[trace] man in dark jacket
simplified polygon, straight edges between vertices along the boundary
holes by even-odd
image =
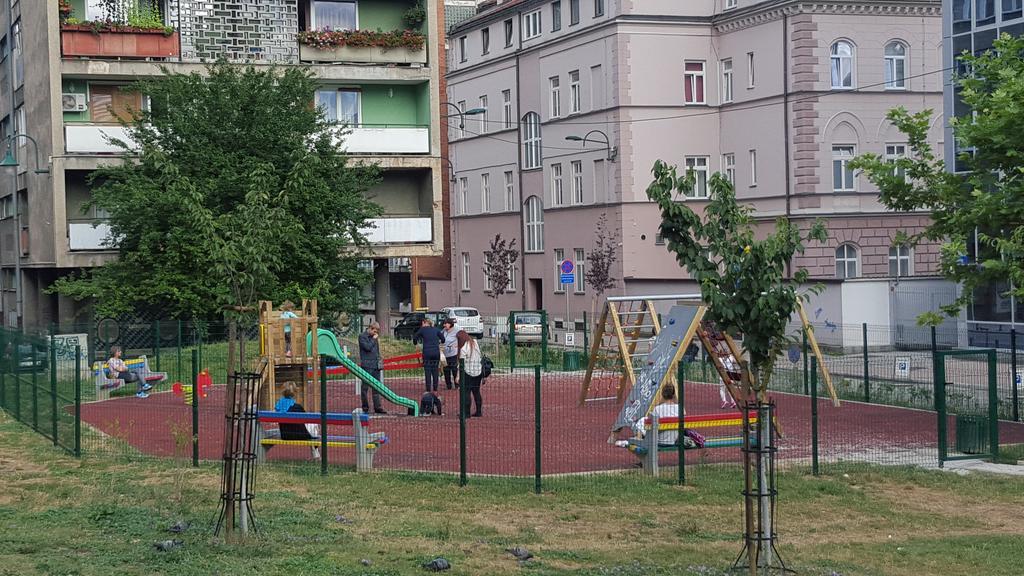
[[[360,367],[367,372],[379,382],[381,382],[382,366],[379,345],[380,324],[374,321],[358,338],[360,353]],[[362,409],[364,413],[369,413],[368,388],[372,388],[366,383],[361,384],[361,397]],[[374,388],[372,392],[373,398],[374,414],[387,414],[381,405],[381,394]]]
[[[413,336],[413,344],[422,343],[422,355],[426,392],[438,391],[439,381],[440,345],[444,340],[444,335],[438,328],[434,327],[429,319],[424,318],[420,327]]]

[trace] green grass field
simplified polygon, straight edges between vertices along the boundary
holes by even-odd
[[[219,469],[211,463],[194,470],[181,460],[72,459],[8,416],[0,414],[0,527],[0,575],[193,575],[276,574],[387,575],[427,573],[419,565],[440,554],[452,561],[451,574],[626,575],[722,574],[739,550],[742,518],[737,467],[706,467],[693,473],[694,485],[682,487],[629,474],[545,479],[545,493],[532,495],[526,482],[472,478],[469,487],[459,488],[452,476],[381,472],[365,475],[336,471],[322,478],[314,465],[260,468],[255,506],[261,534],[248,542],[227,544],[211,536],[218,501]],[[784,558],[802,574],[883,575],[1019,574],[1024,561],[1024,532],[1019,523],[1024,500],[1021,479],[867,467],[815,478],[797,470],[780,473],[779,527]],[[184,549],[158,553],[151,544],[172,537],[165,529],[180,519],[194,524],[183,536]],[[521,566],[503,549],[525,545],[537,558]]]

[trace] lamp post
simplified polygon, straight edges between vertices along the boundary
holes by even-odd
[[[582,147],[585,149],[587,142],[591,135],[600,135],[604,137],[605,148],[607,151],[607,160],[611,161],[615,161],[618,152],[617,147],[611,145],[610,140],[607,134],[600,130],[594,130],[590,131],[582,137],[575,135],[565,136],[566,141],[577,141],[582,142]]]
[[[443,117],[450,118],[457,115],[459,118],[459,129],[464,131],[464,120],[466,115],[478,115],[486,112],[486,108],[474,108],[464,111],[455,104],[450,102],[443,102],[441,103],[455,109],[455,114],[448,114]]]
[[[0,168],[16,168],[20,165],[14,155],[14,142],[19,138],[23,138],[31,142],[35,150],[35,168],[34,173],[39,174],[50,174],[50,169],[40,169],[40,163],[39,149],[37,141],[27,134],[15,134],[6,138],[6,154],[0,162]]]

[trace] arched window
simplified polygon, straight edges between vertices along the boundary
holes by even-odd
[[[540,118],[538,114],[533,111],[524,115],[522,129],[523,132],[522,137],[524,149],[523,158],[523,169],[531,169],[540,168],[542,160],[541,147],[541,133]]]
[[[840,88],[852,88],[854,85],[854,49],[851,43],[841,40],[836,42],[831,46],[830,55],[831,81],[831,87],[835,89]]]
[[[543,203],[537,196],[532,196],[526,201],[525,208],[526,246],[526,252],[544,252],[544,226]]]
[[[842,244],[836,250],[836,278],[854,278],[858,277],[858,250],[853,244]]]
[[[904,89],[906,77],[906,55],[907,49],[905,45],[898,41],[893,41],[886,45],[884,49],[885,69],[885,89]]]

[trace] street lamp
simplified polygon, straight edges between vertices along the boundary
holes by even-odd
[[[8,137],[6,140],[7,149],[6,154],[0,162],[0,168],[18,167],[19,163],[13,154],[15,140],[19,138],[24,138],[30,141],[35,149],[36,159],[34,172],[37,174],[50,174],[50,169],[40,169],[40,160],[38,142],[33,138],[26,134],[16,134]]]
[[[459,129],[462,130],[465,128],[464,121],[465,116],[470,115],[477,115],[486,113],[486,108],[474,108],[464,111],[455,104],[448,102],[442,102],[442,103],[455,109],[456,113],[445,115],[446,119],[457,115],[459,118]]]
[[[604,137],[605,148],[607,151],[607,159],[610,161],[615,161],[618,152],[617,147],[610,145],[610,140],[606,133],[600,130],[592,130],[582,137],[575,135],[566,136],[565,139],[569,141],[581,141],[584,149],[588,140],[591,135],[598,134]]]

